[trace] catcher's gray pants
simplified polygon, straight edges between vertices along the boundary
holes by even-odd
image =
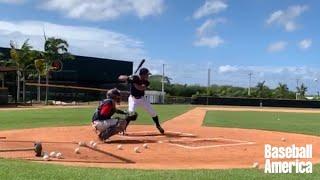
[[[114,126],[117,124],[118,120],[119,119],[107,119],[109,120],[99,121],[97,120],[93,122],[92,126],[97,130],[97,131],[102,132],[109,128],[109,127]]]

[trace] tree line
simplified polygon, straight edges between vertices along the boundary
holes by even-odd
[[[58,60],[69,59],[73,59],[73,57],[68,51],[69,46],[66,40],[60,39],[61,38],[49,37],[50,38],[45,37],[43,52],[34,50],[28,39],[20,46],[16,43],[12,41],[10,43],[10,51],[9,58],[0,53],[0,66],[10,67],[14,67],[16,70],[17,89],[16,91],[17,93],[16,98],[17,102],[21,102],[20,95],[22,84],[22,102],[26,102],[26,80],[38,78],[38,83],[41,84],[41,78],[45,78],[46,84],[49,85],[49,77],[51,72],[55,71],[57,67],[53,63]],[[47,85],[46,88],[45,99],[46,105],[48,102],[48,93],[49,89]],[[40,85],[38,88],[38,101],[40,101]]]
[[[267,86],[265,81],[257,83],[256,86],[252,87],[249,94],[248,88],[238,87],[227,85],[213,85],[208,88],[208,87],[197,85],[177,84],[173,84],[169,81],[172,79],[165,77],[164,80],[164,84],[165,84],[164,88],[167,95],[172,96],[190,97],[195,96],[207,96],[207,95],[215,97],[237,97],[260,98],[264,98],[287,99],[305,99],[308,88],[303,83],[296,87],[296,91],[290,91],[287,84],[283,83],[279,83],[277,87],[273,89]],[[161,91],[162,85],[162,79],[161,75],[150,76],[150,90],[154,90]]]

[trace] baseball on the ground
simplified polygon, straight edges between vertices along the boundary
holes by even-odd
[[[42,156],[47,156],[45,155],[49,156],[50,155],[46,152],[42,152]]]
[[[43,156],[43,160],[48,161],[50,159],[48,155],[47,154]]]
[[[86,143],[81,141],[77,144],[80,146],[85,146],[86,144]]]
[[[140,151],[139,147],[135,147],[134,150],[135,153],[140,153]]]
[[[50,152],[49,156],[51,157],[55,157],[56,156],[56,152],[52,151],[54,152]]]
[[[77,148],[74,150],[76,154],[80,154],[80,148]]]
[[[56,158],[61,159],[62,157],[62,153],[58,152],[56,155]]]
[[[117,148],[118,150],[122,150],[123,149],[122,145],[118,145]]]
[[[148,148],[148,144],[143,144],[143,146],[146,150]]]
[[[254,168],[258,168],[259,167],[259,163],[258,162],[254,162],[256,163],[253,163],[252,167]]]
[[[92,146],[92,148],[97,148],[97,143],[93,143]]]
[[[281,141],[285,141],[287,140],[283,137],[282,136]]]

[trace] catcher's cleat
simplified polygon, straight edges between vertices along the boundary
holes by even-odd
[[[160,133],[163,134],[164,134],[165,131],[164,130],[161,126],[156,126]]]

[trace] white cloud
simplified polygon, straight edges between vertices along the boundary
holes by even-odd
[[[221,37],[216,35],[217,36],[206,37],[202,37],[196,40],[194,43],[195,46],[206,46],[211,48],[215,48],[219,46],[224,43],[224,41]]]
[[[224,66],[220,66],[218,69],[218,72],[221,73],[235,72],[239,70],[238,67],[229,65],[222,65]]]
[[[273,43],[269,45],[268,50],[268,52],[279,52],[285,50],[287,45],[287,42],[283,41],[280,41]]]
[[[288,7],[288,9],[284,10],[278,10],[272,13],[266,21],[266,23],[270,25],[272,24],[276,24],[282,26],[287,32],[291,32],[297,29],[298,28],[298,24],[295,22],[298,17],[302,15],[302,13],[303,13],[308,10],[308,6],[304,5],[297,5],[293,6]]]
[[[105,20],[112,20],[124,15],[135,15],[141,18],[148,16],[161,14],[163,11],[165,6],[164,4],[164,0],[49,0],[41,4],[42,8],[55,11],[60,11],[68,17],[73,18],[90,20],[94,21]]]
[[[48,36],[53,36],[65,39],[69,42],[71,53],[79,55],[88,56],[112,58],[118,59],[129,60],[139,59],[145,56],[145,52],[143,48],[143,43],[126,35],[103,29],[80,26],[67,26],[45,22],[39,21],[24,21],[18,22],[0,21],[0,46],[8,47],[10,39],[17,42],[21,45],[23,41],[29,38],[30,40],[30,44],[39,50],[43,50],[43,28],[45,27],[47,37]]]
[[[320,69],[315,68],[306,66],[299,67],[291,66],[248,66],[226,65],[222,65],[215,69],[216,72],[213,72],[213,83],[221,85],[230,85],[237,86],[248,87],[249,77],[249,73],[252,73],[252,86],[254,86],[259,82],[266,81],[266,83],[269,87],[273,88],[277,87],[279,82],[288,84],[288,85],[291,90],[295,90],[296,84],[296,79],[300,79],[300,83],[304,83],[308,88],[308,93],[314,93],[316,88],[316,83],[315,85],[314,80],[320,76]],[[202,83],[205,84],[205,78]]]
[[[217,24],[226,22],[226,20],[222,18],[217,18],[219,19],[209,19],[204,22],[198,29],[197,27],[197,33],[199,36],[203,36],[212,34],[213,33],[213,29],[217,26]]]
[[[312,40],[310,39],[302,39],[304,40],[300,41],[298,45],[300,49],[304,50],[309,49],[312,45]]]
[[[223,11],[227,9],[228,5],[222,0],[206,0],[206,1],[199,9],[194,12],[193,17],[195,19],[199,19],[206,16],[214,14],[216,14]]]
[[[13,4],[21,4],[25,2],[27,0],[0,0],[0,3],[4,3]]]
[[[214,29],[219,23],[223,23],[227,21],[226,20],[222,18],[218,18],[216,19],[209,19],[204,22],[201,26],[197,28],[196,32],[197,38],[195,42],[194,43],[195,46],[206,46],[212,48],[218,47],[219,46],[224,43],[224,41],[214,30]]]

